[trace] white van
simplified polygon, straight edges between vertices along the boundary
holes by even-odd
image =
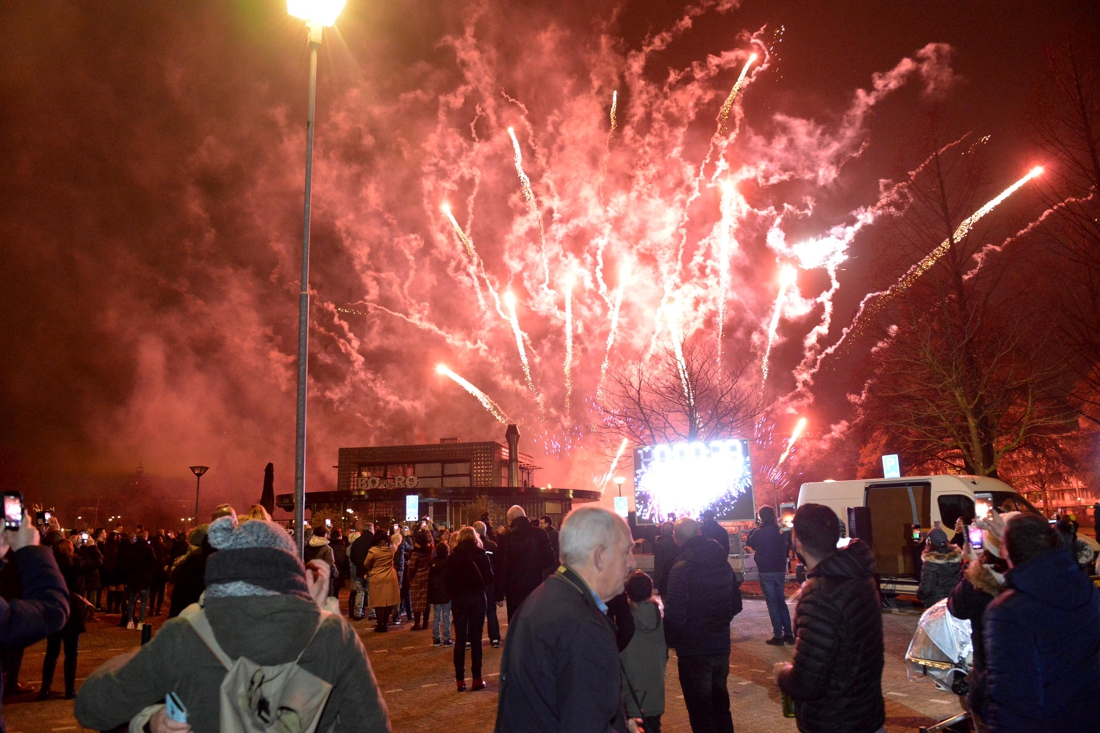
[[[961,516],[968,523],[974,518],[974,494],[987,492],[992,495],[992,505],[999,511],[1029,511],[1040,514],[1026,499],[1004,482],[993,478],[963,475],[937,475],[882,479],[850,480],[806,483],[801,486],[797,504],[815,503],[824,504],[834,510],[850,536],[847,508],[864,506],[869,509],[873,551],[878,572],[882,579],[894,579],[906,585],[919,579],[919,554],[924,538],[937,524],[952,538],[957,519]],[[919,537],[914,537],[913,528],[920,528]]]

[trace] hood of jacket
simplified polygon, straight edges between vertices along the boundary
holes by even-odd
[[[854,540],[846,547],[839,550],[823,560],[808,573],[807,577],[820,577],[861,580],[872,578],[874,574],[874,559],[870,547],[865,543],[859,540]]]
[[[700,535],[696,535],[681,546],[678,559],[691,563],[696,563],[707,566],[712,566],[726,564],[728,556],[726,550],[715,541],[706,538]]]
[[[329,540],[326,538],[319,537],[315,535],[310,538],[308,545],[311,547],[321,547],[329,544]]]
[[[1062,610],[1074,610],[1091,602],[1095,587],[1079,569],[1070,553],[1062,548],[1046,552],[1011,570],[1005,576],[1006,586],[1032,597],[1039,603]]]
[[[631,602],[630,604],[635,626],[635,633],[648,634],[657,631],[661,625],[661,617],[660,610],[656,602],[650,600],[637,603]]]
[[[260,665],[280,664],[296,658],[313,634],[320,620],[320,609],[314,601],[287,595],[232,597],[205,599],[204,609],[220,645],[230,657],[244,656]]]
[[[988,595],[995,597],[1000,593],[1004,586],[1005,576],[995,570],[990,566],[984,564],[977,558],[969,563],[965,571],[965,576],[976,589]]]
[[[921,557],[923,563],[942,564],[961,563],[962,559],[962,555],[961,551],[957,546],[949,544],[941,550],[937,550],[933,548],[927,548],[922,552]]]

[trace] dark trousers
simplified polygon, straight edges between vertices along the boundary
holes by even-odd
[[[57,660],[60,655],[63,645],[65,654],[63,669],[66,695],[75,692],[78,646],[80,632],[73,629],[64,629],[47,637],[47,645],[43,664],[41,690],[43,694],[51,690]]]
[[[693,733],[733,733],[734,729],[730,707],[730,700],[727,685],[729,670],[729,654],[708,656],[678,657],[677,663],[680,682]]]
[[[160,615],[161,609],[164,599],[166,586],[166,582],[157,582],[152,585],[150,603],[151,615]]]
[[[486,612],[486,596],[483,594],[474,596],[460,596],[452,599],[452,616],[455,630],[454,662],[456,679],[462,681],[465,676],[465,646],[468,641],[471,645],[471,670],[473,678],[482,678],[482,634]]]
[[[531,592],[520,593],[516,592],[506,593],[506,605],[508,622],[510,622],[522,603]]]
[[[5,692],[13,692],[19,683],[20,672],[24,654],[24,646],[17,649],[11,649],[3,653],[2,657],[3,673],[3,682]]]
[[[499,620],[497,614],[497,607],[493,599],[494,595],[491,590],[487,590],[486,595],[486,605],[487,635],[490,641],[500,641],[501,636]]]
[[[645,733],[661,733],[661,715],[656,715],[654,716],[646,716],[644,719],[644,729]]]
[[[386,607],[378,607],[374,609],[376,613],[376,629],[383,631],[388,630],[388,622],[391,609],[396,608],[393,606],[388,606]]]

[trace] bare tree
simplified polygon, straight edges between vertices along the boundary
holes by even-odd
[[[601,420],[599,432],[620,438],[625,438],[638,445],[652,445],[666,442],[708,440],[737,437],[749,433],[762,408],[757,389],[743,381],[750,364],[746,358],[731,364],[720,364],[714,349],[696,339],[690,339],[677,346],[670,346],[648,358],[643,352],[615,366],[607,375],[607,384],[596,404]]]

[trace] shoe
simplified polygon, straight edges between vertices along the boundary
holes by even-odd
[[[443,642],[437,637],[433,639],[433,646],[435,647],[439,647],[443,645]]]
[[[49,699],[50,694],[50,690],[47,688],[43,688],[36,697],[36,701],[45,701]]]
[[[486,689],[486,684],[483,679],[479,678],[474,678],[470,687],[471,691],[477,691]]]
[[[491,640],[490,644],[492,648],[500,648],[502,644],[500,639],[496,639],[498,640]]]
[[[454,646],[454,641],[451,639],[446,639],[443,643],[444,646],[450,647]]]
[[[765,642],[767,645],[778,646],[784,646],[784,639],[781,637],[774,637],[769,639]]]
[[[421,628],[419,624],[418,623],[414,623],[413,627],[410,629],[413,631],[421,630]]]
[[[468,640],[465,644],[465,648],[467,649],[471,649],[472,647],[472,643],[469,641]]]
[[[457,680],[457,692],[464,692],[467,690],[467,686],[464,680]]]
[[[9,689],[5,687],[5,696],[10,695],[26,694],[34,691],[33,687],[21,683],[17,683]]]
[[[790,634],[787,634],[782,637],[783,642],[787,644],[793,645],[796,641],[794,636]]]
[[[71,700],[75,699],[76,695],[75,690],[70,690],[65,692],[64,699],[67,700]]]
[[[134,623],[133,621],[129,621],[126,626],[125,628],[128,630],[134,630],[137,628]]]

